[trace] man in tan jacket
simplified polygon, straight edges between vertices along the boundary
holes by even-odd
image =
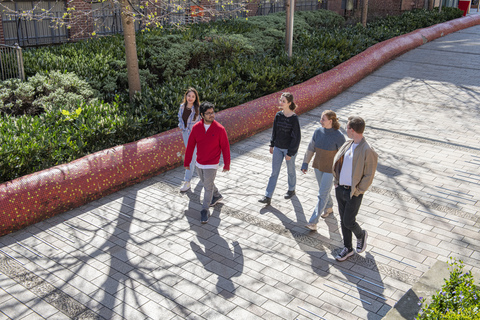
[[[335,190],[341,222],[341,226],[344,243],[344,248],[335,258],[339,261],[343,261],[354,254],[352,243],[352,232],[357,237],[357,244],[356,248],[357,254],[366,251],[367,231],[362,229],[356,221],[356,217],[360,207],[363,195],[372,183],[376,169],[378,160],[378,155],[366,141],[363,135],[365,127],[365,121],[361,118],[357,116],[348,117],[347,130],[347,135],[351,140],[345,142],[336,154],[333,163],[333,171]]]

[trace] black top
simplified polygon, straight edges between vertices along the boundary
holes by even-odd
[[[275,147],[283,149],[288,149],[287,155],[291,157],[297,153],[299,146],[301,138],[300,126],[299,123],[298,116],[295,114],[287,118],[283,113],[283,111],[279,111],[276,115],[274,121],[271,141],[270,143],[270,147]]]
[[[185,129],[187,126],[188,119],[192,112],[193,107],[189,109],[186,107],[185,106],[182,116],[182,120],[183,118]]]

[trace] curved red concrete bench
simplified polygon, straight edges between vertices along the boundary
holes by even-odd
[[[0,185],[0,236],[17,230],[107,195],[173,168],[181,164],[184,147],[179,129],[174,129],[157,135],[134,142],[97,152],[74,161],[19,178]],[[297,113],[303,113],[312,109],[329,100],[357,82],[390,60],[427,42],[459,30],[480,24],[480,15],[461,18],[412,32],[375,45],[331,70],[321,74],[301,84],[285,89],[294,95],[298,106]],[[224,125],[232,143],[244,139],[270,127],[277,109],[280,93],[274,93],[218,113],[217,120]]]

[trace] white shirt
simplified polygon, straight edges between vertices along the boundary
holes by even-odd
[[[351,147],[345,152],[344,157],[343,164],[340,173],[339,181],[339,185],[351,186],[352,184],[352,177],[353,159],[354,151],[358,144],[352,143]]]

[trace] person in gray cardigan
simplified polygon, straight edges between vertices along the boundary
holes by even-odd
[[[365,251],[367,244],[368,231],[362,229],[356,221],[356,217],[358,213],[364,194],[372,183],[376,171],[378,160],[378,155],[366,141],[363,135],[365,127],[365,121],[360,117],[356,116],[348,117],[347,130],[348,137],[352,139],[346,142],[335,155],[332,168],[334,177],[335,192],[338,204],[344,247],[340,253],[335,258],[339,261],[343,261],[354,254],[352,243],[352,233],[356,235],[357,241],[356,252],[361,253]]]
[[[306,228],[316,231],[320,213],[322,218],[326,218],[329,214],[333,212],[333,202],[330,192],[333,185],[333,177],[332,168],[334,156],[340,148],[345,142],[345,137],[338,129],[341,127],[336,114],[333,110],[325,110],[322,114],[320,121],[321,127],[317,128],[314,133],[312,139],[307,148],[301,169],[305,175],[308,170],[308,165],[315,154],[312,166],[314,170],[316,178],[319,188],[317,204]]]

